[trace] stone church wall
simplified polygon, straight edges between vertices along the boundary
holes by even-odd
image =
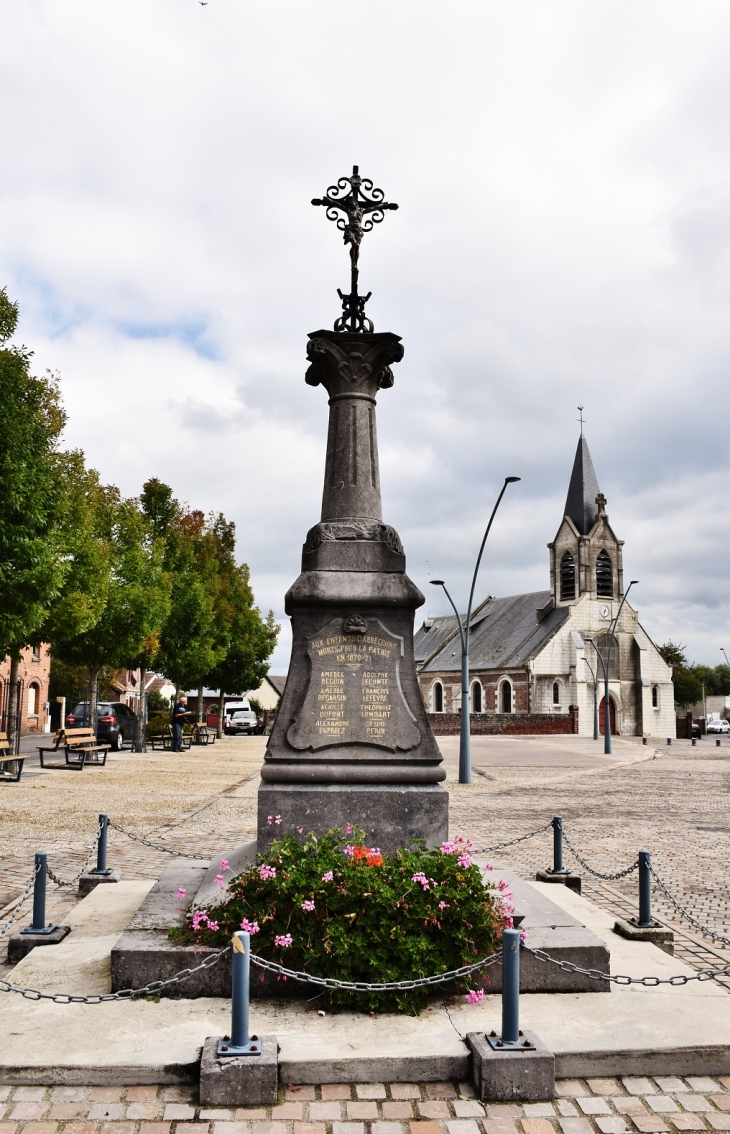
[[[573,734],[578,732],[579,718],[577,708],[571,712],[558,714],[529,713],[509,714],[471,714],[471,735],[524,735]],[[435,735],[460,735],[460,713],[429,713],[428,717]]]

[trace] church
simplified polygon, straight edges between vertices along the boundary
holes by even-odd
[[[569,486],[564,515],[550,549],[550,589],[500,598],[488,597],[472,613],[470,640],[470,686],[473,733],[573,733],[592,738],[597,707],[601,734],[605,728],[604,681],[601,659],[608,660],[610,729],[617,734],[674,738],[676,727],[672,671],[639,621],[638,614],[628,600],[623,605],[609,656],[610,627],[624,596],[622,545],[610,524],[585,437],[581,431]],[[457,621],[454,615],[426,619],[415,637],[415,655],[422,696],[436,734],[458,733],[461,696],[461,648]]]

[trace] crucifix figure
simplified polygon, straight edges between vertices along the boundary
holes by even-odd
[[[342,233],[344,243],[350,245],[351,276],[351,292],[346,296],[338,289],[343,308],[343,314],[335,323],[335,331],[371,332],[374,328],[372,322],[364,315],[364,307],[371,293],[361,297],[358,293],[359,270],[358,265],[360,246],[364,233],[372,230],[373,226],[383,220],[385,211],[398,209],[398,204],[385,202],[382,189],[375,188],[372,181],[359,175],[359,167],[355,165],[351,176],[339,178],[337,184],[329,187],[324,197],[311,199],[314,206],[325,206],[327,218],[335,222]]]

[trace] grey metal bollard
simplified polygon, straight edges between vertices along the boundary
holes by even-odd
[[[512,929],[505,929],[503,933],[502,964],[502,1022],[501,1035],[492,1032],[484,1038],[494,1051],[535,1051],[535,1043],[521,1032],[519,1028],[520,947],[521,940],[519,931]]]
[[[642,743],[645,747],[647,745],[648,739],[645,735],[642,739]]]
[[[667,746],[671,746],[672,742],[672,738],[668,737],[667,740]]]
[[[693,737],[691,742],[692,746],[696,746],[697,742],[696,738],[694,737]]]
[[[721,744],[720,738],[716,738],[716,746],[720,748]]]
[[[262,1052],[261,1038],[249,1034],[250,947],[250,933],[238,930],[231,939],[232,961],[232,1015],[230,1036],[219,1041],[217,1052],[218,1056],[259,1056]]]
[[[639,865],[638,869],[639,877],[639,915],[638,924],[640,928],[653,927],[656,923],[652,920],[651,909],[651,876],[649,868],[650,858],[650,851],[643,850],[638,853]]]
[[[34,883],[33,902],[33,920],[31,925],[21,930],[21,934],[51,934],[57,927],[51,924],[46,925],[45,918],[47,869],[47,853],[38,851],[35,855],[35,863],[36,871]]]
[[[109,822],[108,815],[101,813],[99,817],[100,834],[99,841],[97,845],[97,863],[95,869],[89,872],[93,875],[107,875],[112,873],[112,869],[107,867],[107,854],[108,826]]]
[[[552,821],[553,833],[553,863],[552,874],[562,874],[567,872],[563,864],[563,835],[562,820],[560,816],[554,816]]]

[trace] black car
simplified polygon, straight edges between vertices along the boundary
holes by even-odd
[[[96,736],[99,741],[109,743],[114,751],[121,751],[125,742],[132,743],[135,737],[137,722],[137,716],[129,707],[122,703],[97,702],[97,721]],[[67,716],[65,721],[66,727],[89,727],[89,702],[83,702],[78,704],[72,713]]]

